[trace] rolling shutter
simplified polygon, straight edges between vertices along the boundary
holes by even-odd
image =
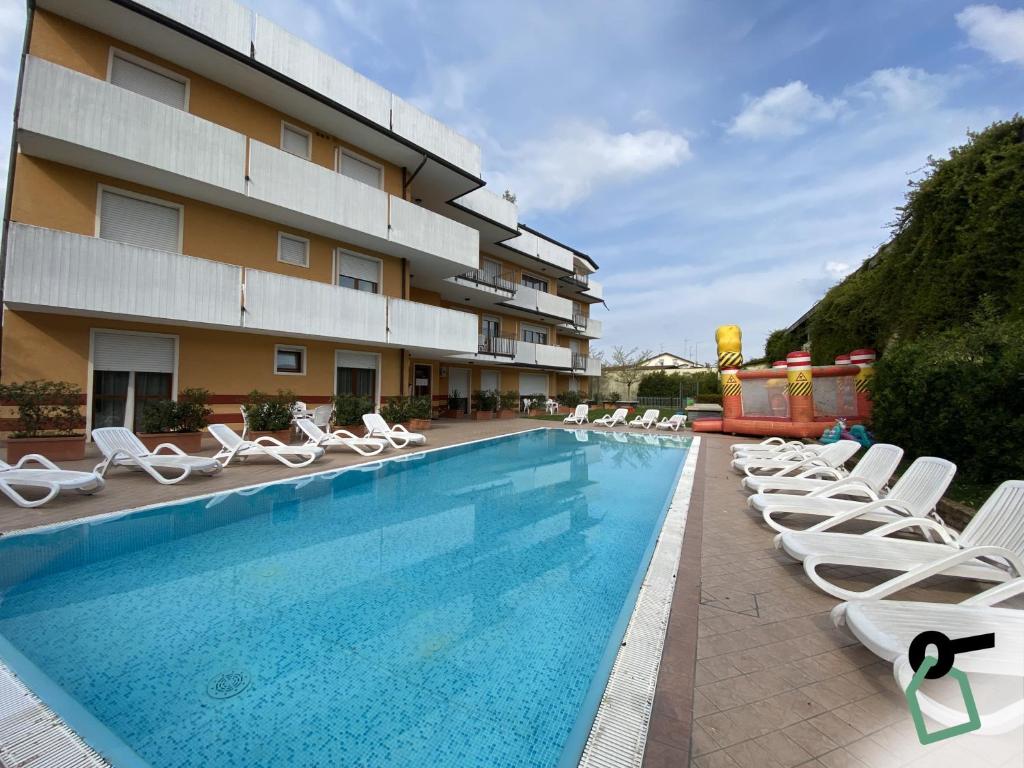
[[[381,168],[375,165],[362,160],[346,152],[341,152],[340,172],[344,175],[374,187],[381,188]]]
[[[303,239],[290,236],[283,233],[279,235],[279,250],[278,259],[283,262],[290,264],[304,267],[308,266],[308,242]]]
[[[500,373],[496,371],[481,371],[481,390],[498,390],[500,387]]]
[[[309,135],[303,132],[285,125],[282,128],[282,149],[294,155],[307,159],[310,157],[310,149],[309,145],[310,139]]]
[[[115,54],[112,58],[110,83],[180,109],[186,109],[186,85],[184,81],[167,76],[128,60]]]
[[[540,393],[548,395],[548,376],[544,374],[535,374],[519,373],[519,391],[521,395],[527,395]]]
[[[346,252],[339,251],[339,271],[341,275],[378,284],[380,283],[380,263],[374,260],[360,257]]]
[[[103,189],[101,201],[101,215],[99,237],[170,252],[180,252],[179,239],[181,210],[176,207],[156,203]]]
[[[335,363],[336,367],[342,367],[360,369],[371,369],[376,370],[378,361],[377,355],[370,353],[363,353],[339,350],[336,353],[336,359]]]
[[[141,334],[130,334],[102,331],[96,331],[93,338],[93,369],[99,371],[125,371],[167,373],[174,373],[176,338],[172,337]]]

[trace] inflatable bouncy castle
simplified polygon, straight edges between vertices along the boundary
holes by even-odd
[[[868,383],[876,356],[873,349],[859,349],[837,357],[833,366],[812,366],[809,352],[799,351],[789,353],[785,361],[776,361],[769,370],[739,370],[742,363],[741,329],[737,326],[731,325],[717,328],[718,363],[722,387],[722,418],[694,421],[694,431],[711,431],[760,436],[766,435],[799,438],[821,437],[824,429],[840,419],[849,424],[857,424],[869,420],[871,411]]]

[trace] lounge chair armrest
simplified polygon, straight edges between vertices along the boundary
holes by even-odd
[[[409,433],[409,431],[403,424],[397,423],[390,427],[392,432],[400,432]]]
[[[342,429],[338,429],[331,433],[332,436],[343,439],[360,439],[355,434],[347,430]],[[369,437],[372,433],[368,431],[366,436]]]
[[[287,447],[286,444],[270,435],[264,435],[256,438],[249,442],[259,445],[273,445],[277,447]]]
[[[836,481],[827,486],[811,491],[807,497],[829,498],[839,495],[850,495],[854,493],[867,496],[870,501],[877,501],[879,497],[873,490],[862,481],[856,478],[851,477],[847,477]]]
[[[179,447],[171,443],[160,443],[152,452],[153,455],[161,454],[166,448],[168,453],[171,453],[182,456],[189,455]]]
[[[847,478],[845,473],[842,469],[825,466],[813,466],[798,473],[795,477],[800,478],[811,478],[818,477],[821,479],[839,480]]]
[[[910,518],[898,520],[884,525],[863,534],[870,537],[883,537],[895,532],[912,528],[918,528],[925,534],[930,532],[938,535],[944,543],[953,545],[957,540],[957,536],[942,524],[930,518],[910,517]]]
[[[966,605],[993,606],[1019,595],[1024,594],[1024,579],[1017,578],[997,585],[964,600],[959,604]]]
[[[55,470],[61,469],[53,462],[43,455],[37,454],[27,454],[21,458],[13,468],[18,469],[23,468],[26,464],[34,462],[39,464],[48,469]]]
[[[912,510],[904,503],[898,500],[882,499],[866,503],[859,507],[842,512],[808,528],[807,531],[824,531],[884,508],[893,508],[900,514],[913,517]],[[779,506],[784,508],[784,504]]]

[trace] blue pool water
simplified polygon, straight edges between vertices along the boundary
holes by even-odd
[[[132,515],[0,538],[0,656],[89,741],[120,765],[243,767],[272,766],[553,766],[578,760],[690,441],[540,430],[376,465],[141,511]]]

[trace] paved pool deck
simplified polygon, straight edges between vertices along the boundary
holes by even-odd
[[[1024,738],[1019,732],[999,737],[962,736],[925,747],[918,743],[903,695],[892,678],[891,667],[832,626],[828,613],[837,601],[814,588],[799,565],[773,547],[771,531],[748,508],[737,474],[731,471],[729,445],[739,440],[735,437],[703,434],[643,764],[647,768],[726,768],[811,766],[869,768],[982,765],[995,768],[1024,765]],[[113,469],[103,492],[90,497],[67,494],[41,509],[20,509],[0,498],[0,533],[252,485],[375,460],[337,449],[306,470],[294,470],[265,459],[231,467],[213,478],[195,478],[166,487],[137,472]],[[560,428],[557,422],[519,418],[494,421],[434,421],[426,449],[540,428]],[[936,579],[903,594],[903,598],[953,602],[982,590],[986,586],[964,580]],[[863,589],[868,583],[866,575],[850,569],[830,575]],[[63,465],[70,469],[92,469],[98,458]]]

